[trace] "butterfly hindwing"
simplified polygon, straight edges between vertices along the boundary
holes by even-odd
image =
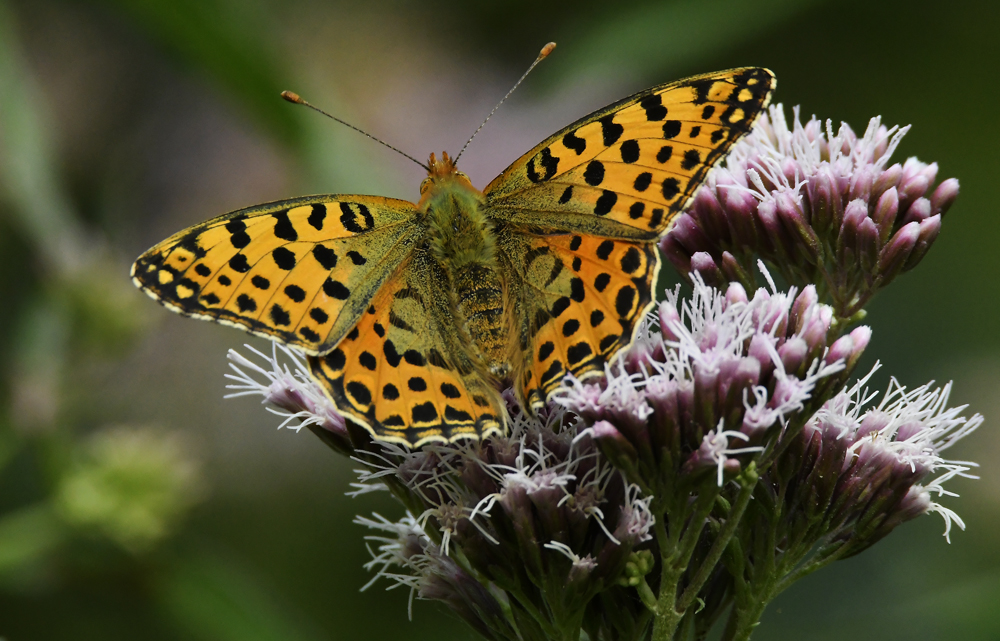
[[[702,75],[648,89],[596,112],[559,131],[516,161],[484,190],[489,215],[495,219],[614,238],[656,239],[668,231],[674,219],[688,204],[710,170],[751,127],[768,103],[776,80],[766,68],[742,68]]]
[[[539,235],[523,232],[500,235],[503,251],[510,261],[503,267],[509,272],[510,294],[518,314],[515,320],[522,350],[515,367],[515,380],[522,398],[533,409],[539,409],[569,373],[583,379],[590,374],[603,372],[604,366],[618,351],[632,342],[637,324],[653,303],[651,294],[660,264],[655,244],[638,241],[605,239],[568,233]]]
[[[412,223],[417,211],[411,202],[378,197],[329,195],[299,198],[238,210],[184,230],[145,252],[133,265],[132,276],[137,286],[165,305],[182,314],[222,322],[299,347],[312,355],[328,351],[351,329],[377,291],[409,253],[416,239]]]
[[[503,406],[498,393],[479,367],[455,326],[447,290],[449,283],[446,275],[430,257],[426,247],[418,247],[373,300],[352,331],[327,355],[308,359],[312,373],[322,383],[341,411],[361,423],[380,439],[417,446],[430,441],[447,442],[470,437],[480,438],[502,429],[505,419],[500,414]]]

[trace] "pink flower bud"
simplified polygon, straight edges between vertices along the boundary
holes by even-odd
[[[858,227],[857,236],[857,245],[855,250],[862,272],[866,274],[873,274],[875,268],[877,264],[878,258],[879,233],[875,222],[870,218],[865,218]]]
[[[883,286],[893,279],[902,269],[917,243],[920,233],[920,223],[913,222],[905,225],[894,235],[880,254],[879,261],[879,276],[882,280]]]
[[[728,244],[731,240],[731,233],[727,218],[713,190],[709,189],[699,189],[693,203],[688,212],[696,221],[707,237],[720,244]]]
[[[825,359],[826,363],[833,363],[838,361],[842,361],[846,362],[854,352],[855,346],[853,338],[849,335],[845,335],[836,340],[830,348]]]
[[[879,230],[879,235],[880,245],[885,244],[891,235],[895,222],[899,208],[899,203],[898,192],[894,186],[884,192],[879,198],[874,211],[872,217]]]
[[[880,198],[882,194],[890,189],[898,186],[903,174],[901,165],[896,163],[886,169],[876,178],[872,188],[871,198],[876,199]]]
[[[832,322],[832,311],[830,307],[826,306],[821,306],[812,316],[807,322],[806,326],[801,334],[801,336],[808,346],[810,352],[817,351],[826,345],[827,338]]]
[[[722,287],[726,280],[721,271],[710,254],[704,251],[700,251],[693,254],[691,260],[691,270],[700,274],[706,284],[716,287]]]
[[[913,202],[907,210],[903,220],[904,224],[915,221],[919,222],[929,217],[932,209],[931,203],[927,198],[921,197]]]
[[[750,276],[736,258],[728,251],[723,251],[720,268],[726,280],[737,283],[742,282],[753,282]]]
[[[941,229],[941,214],[937,214],[919,222],[919,235],[915,246],[903,268],[905,272],[915,267],[923,258],[939,234]]]
[[[844,238],[844,244],[855,245],[857,229],[861,222],[868,217],[868,210],[867,203],[860,199],[855,199],[850,202],[846,208],[841,228],[841,233]]]
[[[726,298],[727,307],[737,303],[747,303],[749,299],[743,286],[737,282],[731,282],[727,289],[725,298]]]
[[[683,248],[678,240],[669,232],[660,242],[659,246],[667,258],[678,272],[683,275],[689,274],[691,269],[690,262],[690,254]]]
[[[809,350],[806,341],[799,337],[795,336],[788,340],[778,348],[778,354],[787,373],[794,374],[798,372],[800,368],[804,363]]]
[[[847,362],[848,367],[853,367],[868,345],[872,335],[872,331],[870,327],[866,326],[859,326],[852,331],[849,335],[853,341],[854,345],[852,354],[848,357]]]
[[[810,221],[812,225],[818,232],[822,233],[833,227],[839,227],[842,215],[841,199],[835,180],[829,167],[823,166],[807,181],[806,188],[811,206],[811,212]]]
[[[807,311],[818,303],[818,295],[815,285],[809,284],[802,290],[796,298],[792,306],[790,315],[789,324],[794,332],[800,332],[807,318]]]
[[[931,184],[924,174],[919,173],[908,178],[904,176],[902,181],[899,184],[899,196],[900,208],[905,208],[916,199],[927,193],[927,189]]]
[[[875,170],[873,165],[864,165],[855,172],[851,179],[850,188],[850,198],[868,201],[870,197],[874,181],[874,176]]]
[[[692,253],[706,249],[712,245],[710,240],[706,236],[695,220],[689,214],[685,213],[679,216],[669,235],[675,239],[686,251]]]
[[[758,204],[757,216],[762,228],[763,234],[760,239],[765,249],[769,253],[781,252],[787,254],[790,244],[790,240],[786,240],[786,234],[777,215],[777,206],[775,200],[770,198]]]
[[[751,340],[750,345],[747,352],[749,356],[755,359],[760,363],[761,369],[761,378],[769,376],[773,370],[774,365],[768,345],[773,339],[763,334],[755,334]]]
[[[932,214],[945,214],[954,202],[959,194],[959,181],[954,178],[949,178],[938,185],[931,197]]]
[[[794,198],[786,191],[782,191],[775,196],[777,214],[795,245],[795,249],[812,264],[817,263],[821,250],[821,245],[819,239],[807,222],[801,208]]]
[[[658,311],[661,332],[665,340],[672,341],[679,340],[672,328],[673,325],[680,322],[680,316],[678,311],[675,306],[665,300],[660,305]]]

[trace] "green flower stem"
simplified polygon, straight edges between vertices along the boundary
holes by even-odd
[[[822,550],[816,554],[814,558],[804,564],[800,565],[795,569],[785,574],[783,578],[779,581],[776,587],[775,596],[789,587],[793,583],[841,558],[848,548],[846,541],[828,550]]]
[[[653,624],[652,641],[671,641],[681,616],[675,609],[677,588],[684,569],[678,570],[674,562],[679,542],[681,527],[667,529],[666,513],[678,515],[676,521],[683,524],[688,510],[686,501],[678,499],[672,506],[663,506],[653,512],[658,516],[653,529],[661,556],[661,568],[659,590]]]
[[[748,506],[755,488],[759,479],[755,463],[751,462],[740,476],[741,489],[724,524],[701,565],[689,583],[685,591],[678,602],[678,610],[683,612],[694,602],[705,583],[718,563],[735,533],[744,513]]]

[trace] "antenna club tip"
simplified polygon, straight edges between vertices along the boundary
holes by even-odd
[[[549,42],[540,50],[539,58],[544,58],[551,54],[557,46],[555,42]]]
[[[285,90],[281,92],[281,97],[287,101],[298,104],[302,104],[302,98],[297,94],[293,92]]]

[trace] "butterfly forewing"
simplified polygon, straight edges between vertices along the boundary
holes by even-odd
[[[232,212],[182,231],[144,253],[133,266],[132,275],[137,286],[178,313],[235,325],[256,334],[273,337],[315,355],[328,351],[353,327],[369,301],[410,252],[416,239],[411,222],[416,214],[415,205],[406,201],[364,196],[315,196],[262,205]]]
[[[665,234],[678,214],[686,207],[711,168],[723,158],[731,146],[748,131],[768,103],[774,84],[774,75],[765,69],[745,68],[702,75],[646,90],[590,115],[556,133],[514,163],[485,189],[489,213],[497,219],[607,237],[653,239]]]
[[[312,373],[322,382],[340,410],[360,422],[381,439],[417,446],[430,441],[446,442],[469,437],[482,438],[501,429],[504,423],[499,394],[483,374],[455,326],[447,292],[449,282],[439,266],[429,258],[426,248],[417,248],[409,259],[380,291],[354,328],[335,349],[324,356],[308,359]]]

